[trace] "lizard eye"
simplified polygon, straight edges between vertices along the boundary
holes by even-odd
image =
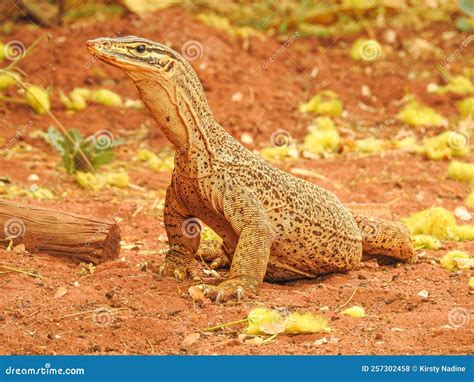
[[[146,49],[145,45],[141,44],[142,45],[139,45],[135,48],[136,52],[140,53],[144,53]]]

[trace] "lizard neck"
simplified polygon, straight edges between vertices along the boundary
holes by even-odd
[[[213,142],[218,141],[220,136],[224,131],[214,120],[211,113],[201,85],[195,73],[176,75],[174,84],[165,83],[159,77],[155,77],[152,73],[135,75],[130,73],[139,91],[144,102],[163,133],[173,145],[176,153],[175,158],[175,169],[184,176],[196,178],[210,175],[213,171],[212,165],[214,157]]]

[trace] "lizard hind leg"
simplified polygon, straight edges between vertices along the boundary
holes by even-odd
[[[411,262],[415,260],[415,253],[408,228],[402,224],[379,218],[360,216],[354,216],[356,222],[359,228],[362,238],[363,256],[362,260],[368,260],[375,257],[380,264],[391,264],[397,262]]]

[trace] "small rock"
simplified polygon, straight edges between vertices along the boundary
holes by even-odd
[[[34,174],[30,174],[27,179],[29,183],[30,182],[38,182],[40,178],[39,177],[38,175],[33,173]]]
[[[60,298],[64,296],[68,292],[67,288],[62,286],[63,287],[59,287],[54,296],[54,298]]]
[[[366,97],[370,97],[372,94],[370,89],[369,86],[365,85],[362,85],[361,90],[361,92],[362,96]]]
[[[323,338],[316,340],[312,343],[312,346],[320,346],[324,344],[328,343],[328,341],[326,337],[323,337]]]
[[[397,36],[395,31],[391,29],[387,29],[383,34],[383,37],[386,42],[390,44],[391,44],[397,41],[396,40]]]
[[[383,338],[382,334],[381,333],[377,333],[375,336],[375,339],[378,340],[382,340]]]
[[[324,312],[328,311],[331,309],[327,306],[322,306],[324,307],[320,307],[319,310],[319,311]]]
[[[421,290],[418,294],[418,295],[422,300],[426,300],[428,298],[429,294],[429,292],[425,290]]]
[[[461,220],[465,221],[469,221],[472,219],[472,215],[471,214],[465,207],[457,207],[454,211],[455,216]]]
[[[245,133],[241,135],[241,141],[245,144],[246,144],[250,145],[254,143],[254,139],[253,138],[250,134],[246,133]]]
[[[200,333],[194,333],[187,335],[183,340],[181,344],[181,345],[183,348],[187,348],[191,346],[197,341],[200,339]]]
[[[262,337],[261,337],[258,336],[251,339],[243,341],[247,344],[255,345],[259,346],[263,344],[264,340]]]
[[[105,295],[107,297],[105,298],[112,299],[115,293],[113,290],[108,291]]]
[[[427,84],[426,91],[429,93],[433,93],[437,91],[439,87],[439,85],[433,82],[431,82]]]
[[[357,276],[359,280],[366,280],[367,278],[368,277],[362,274],[360,274]]]
[[[0,315],[0,321],[5,321],[5,317],[2,315]]]
[[[231,101],[235,102],[239,102],[242,101],[243,97],[243,94],[241,92],[237,92],[233,94],[231,98]]]

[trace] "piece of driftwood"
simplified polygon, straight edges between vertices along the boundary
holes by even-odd
[[[64,256],[83,261],[91,262],[96,264],[108,260],[117,258],[120,251],[120,228],[113,219],[106,221],[74,214],[0,199],[0,246],[5,247],[12,245],[24,244],[27,251],[31,253],[45,253],[56,256]]]

